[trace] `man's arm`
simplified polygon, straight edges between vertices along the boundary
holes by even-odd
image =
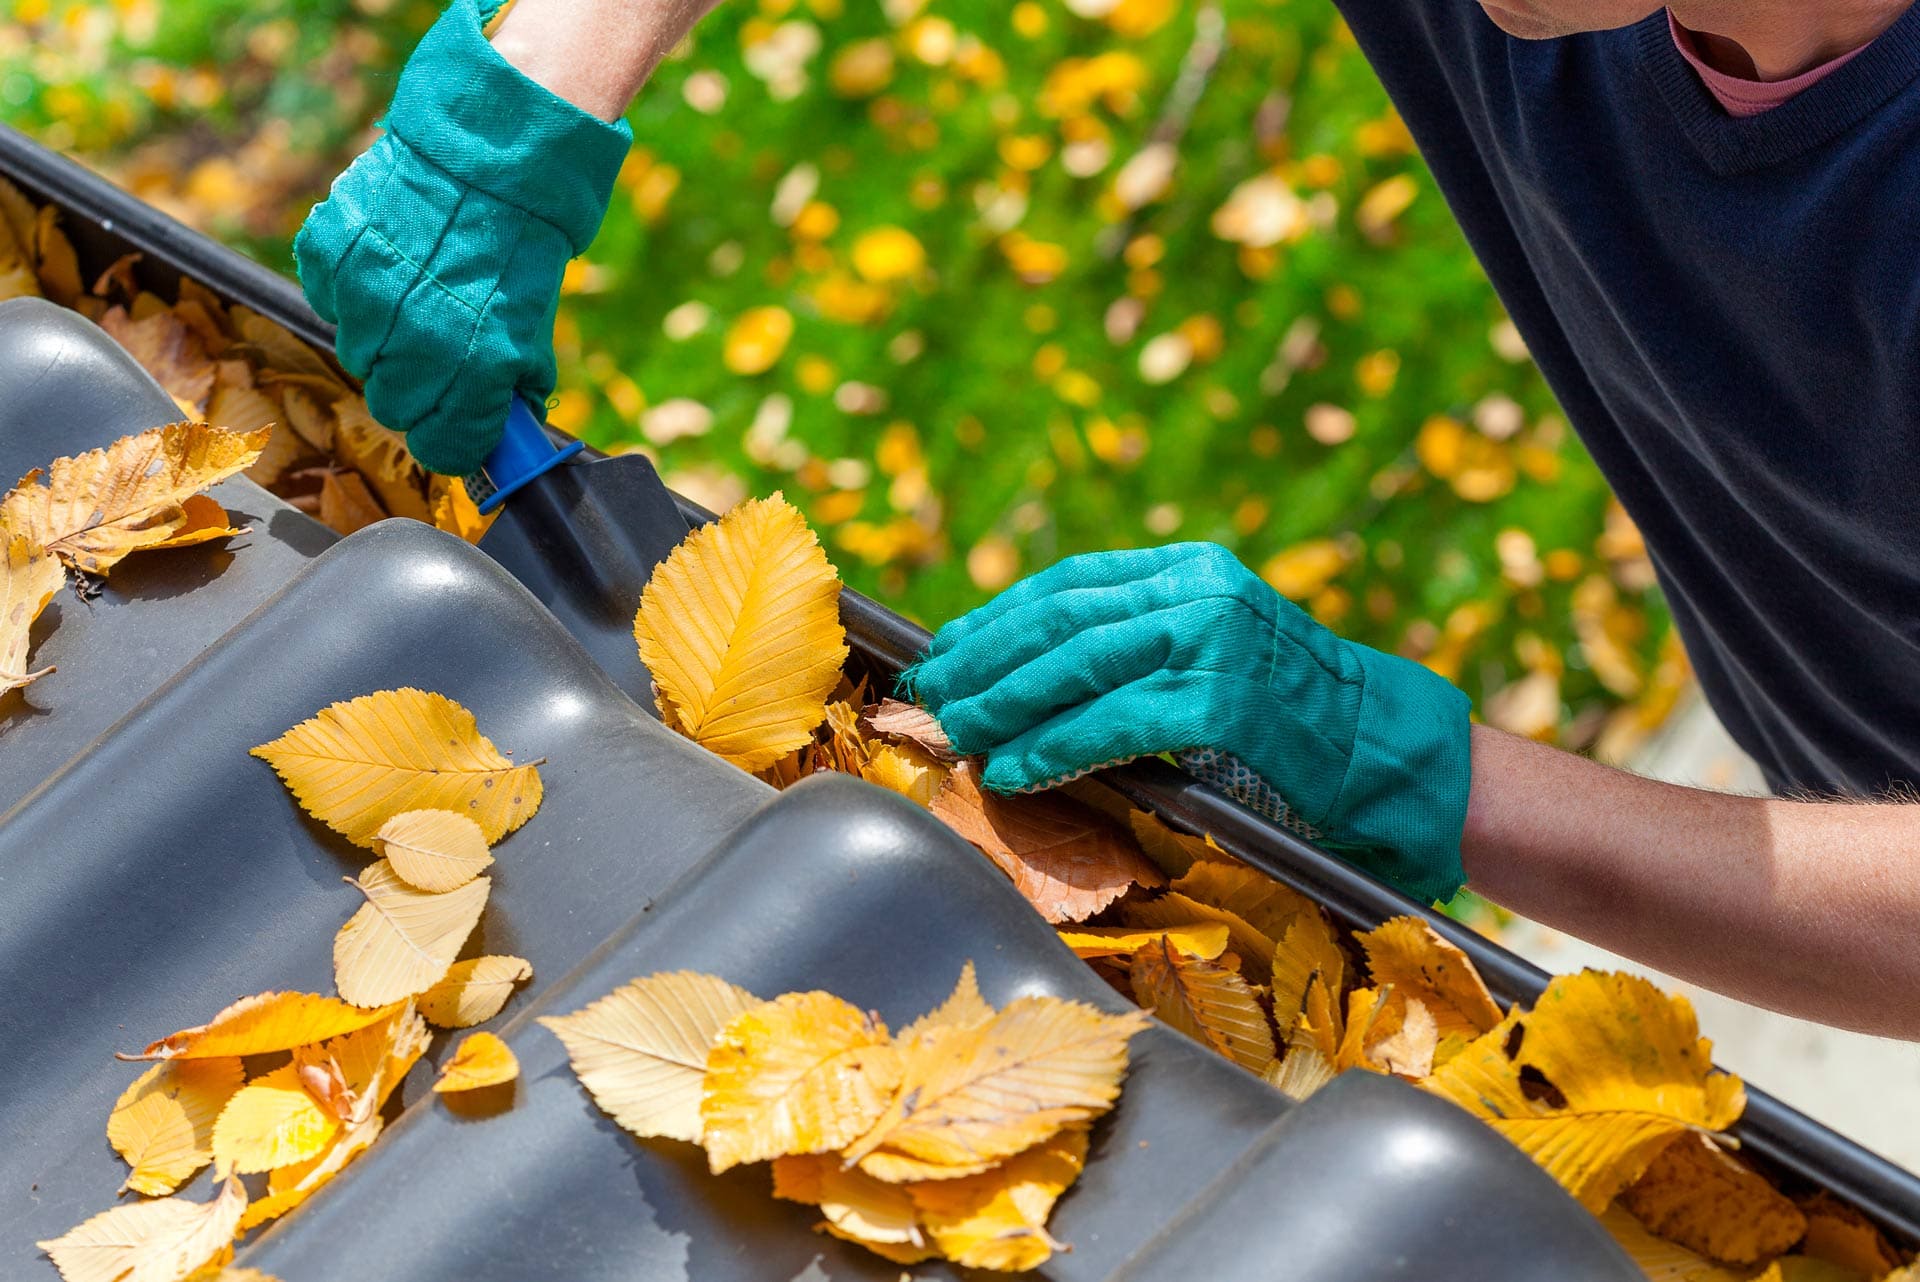
[[[593,241],[632,141],[621,113],[655,67],[712,5],[712,0],[520,0],[487,39],[491,2],[453,0],[410,57],[385,118],[386,132],[335,181],[327,199],[312,210],[294,244],[301,284],[314,311],[336,327],[336,352],[344,369],[364,381],[369,408],[382,423],[405,433],[413,457],[434,472],[463,476],[477,469],[497,442],[515,397],[544,402],[558,382],[551,337],[566,264]]]
[[[1472,785],[1461,853],[1471,888],[1506,907],[1689,981],[1790,1014],[1873,1034],[1920,1040],[1920,806],[1736,797],[1654,782],[1482,726],[1473,728]]]
[[[712,7],[717,0],[517,0],[493,32],[491,44],[507,61],[531,79],[584,110],[611,122],[622,114],[659,63]]]

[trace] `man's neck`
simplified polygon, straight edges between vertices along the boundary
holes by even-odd
[[[1694,34],[1701,57],[1717,70],[1746,79],[1769,81],[1789,79],[1870,43],[1897,20],[1916,0],[1675,0],[1670,6],[1678,22]]]

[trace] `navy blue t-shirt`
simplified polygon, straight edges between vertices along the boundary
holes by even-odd
[[[1415,137],[1466,234],[1573,424],[1644,535],[1688,651],[1715,712],[1776,788],[1871,794],[1920,779],[1920,8],[1911,9],[1859,56],[1785,105],[1745,121],[1727,116],[1674,47],[1664,11],[1623,30],[1532,43],[1505,36],[1472,0],[1342,0],[1344,13]]]

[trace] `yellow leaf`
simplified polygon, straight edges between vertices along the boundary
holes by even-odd
[[[1418,998],[1432,1014],[1442,1036],[1458,1035],[1473,1039],[1499,1023],[1503,1015],[1469,958],[1458,948],[1440,937],[1428,923],[1418,917],[1406,916],[1391,919],[1374,930],[1355,935],[1367,954],[1370,975],[1375,983]]]
[[[344,388],[339,376],[322,356],[284,327],[246,307],[235,305],[231,311],[231,316],[242,339],[256,350],[262,368],[307,375],[336,388]]]
[[[1645,1274],[1650,1282],[1780,1282],[1778,1275],[1771,1272],[1756,1280],[1748,1270],[1732,1271],[1677,1244],[1663,1240],[1653,1235],[1622,1207],[1613,1205],[1600,1216],[1601,1222],[1621,1248]]]
[[[353,1125],[377,1110],[379,1101],[368,1092],[379,1090],[398,1057],[410,1061],[426,1043],[427,1033],[418,1016],[400,1009],[381,1021],[319,1044],[296,1048],[293,1061],[256,1078],[233,1096],[214,1127],[212,1147],[217,1170],[250,1173],[284,1167],[314,1159],[339,1135],[344,1125]]]
[[[54,670],[29,671],[27,661],[32,625],[63,584],[66,576],[58,560],[25,535],[16,533],[6,539],[4,577],[0,579],[0,694],[25,686]],[[0,523],[0,537],[5,537],[6,525]]]
[[[269,992],[241,999],[225,1008],[206,1024],[180,1031],[147,1046],[142,1054],[118,1056],[130,1060],[203,1059],[253,1055],[286,1050],[335,1037],[375,1023],[391,1015],[396,1007],[362,1009],[330,997],[294,992]]]
[[[429,503],[432,525],[471,543],[477,543],[490,527],[498,511],[482,515],[461,478],[436,475],[429,477]]]
[[[0,259],[17,258],[31,262],[38,207],[8,179],[0,178]]]
[[[1134,837],[1144,852],[1169,877],[1183,877],[1196,861],[1226,862],[1229,857],[1209,837],[1195,837],[1172,829],[1151,812],[1131,809],[1126,817]]]
[[[793,316],[786,309],[778,306],[762,306],[747,310],[730,327],[725,339],[723,361],[727,369],[736,374],[751,376],[763,373],[774,365],[784,352],[794,332]]]
[[[716,522],[695,531],[652,573],[633,624],[641,658],[659,686],[661,710],[668,724],[747,771],[760,771],[805,742],[821,720],[848,653],[837,609],[840,581],[799,512],[778,495],[742,504]]]
[[[934,800],[931,812],[999,865],[1045,920],[1057,924],[1086,919],[1115,901],[1133,885],[1162,885],[1163,879],[1119,829],[1099,815],[1063,797],[1043,793],[1006,798],[982,791],[973,762],[955,764],[944,789]]]
[[[1717,1261],[1734,1265],[1752,1265],[1779,1255],[1800,1240],[1808,1228],[1807,1217],[1764,1178],[1702,1136],[1687,1133],[1657,1155],[1643,1176],[1619,1195],[1618,1203],[1653,1233]]]
[[[698,1143],[702,1137],[701,1096],[709,1054],[719,1034],[734,1018],[761,1003],[751,993],[715,976],[683,971],[661,973],[633,980],[573,1014],[538,1019],[565,1044],[573,1070],[595,1100],[618,1124],[640,1137],[663,1137]]]
[[[335,533],[345,536],[385,519],[387,515],[358,473],[341,470],[329,470],[322,476],[317,515],[319,520]]]
[[[798,1155],[773,1159],[774,1196],[820,1207],[827,1222],[822,1226],[834,1235],[876,1249],[891,1247],[899,1252],[880,1250],[888,1258],[902,1263],[904,1254],[923,1260],[935,1255],[919,1225],[915,1203],[907,1188],[878,1180],[855,1167],[846,1167],[836,1155]]]
[[[43,485],[37,472],[31,473],[4,499],[4,523],[16,534],[24,534],[70,566],[100,576],[132,551],[162,545],[190,522],[182,504],[188,497],[248,466],[267,443],[266,431],[238,434],[195,423],[179,423],[124,437],[105,448],[55,460]]]
[[[1336,1062],[1343,1031],[1337,1000],[1325,982],[1315,982],[1309,985],[1303,1009],[1294,1021],[1286,1036],[1287,1045],[1283,1057],[1266,1075],[1269,1083],[1296,1101],[1304,1100],[1333,1079],[1337,1072]]]
[[[859,771],[867,781],[900,793],[923,807],[930,807],[947,781],[948,768],[923,750],[911,744],[894,745],[881,744],[872,746],[870,758]]]
[[[335,454],[338,462],[360,473],[378,494],[382,505],[390,515],[428,522],[432,519],[426,496],[427,476],[412,457],[403,435],[382,425],[372,418],[361,395],[336,398],[332,403],[335,420]]]
[[[334,453],[335,419],[331,412],[322,408],[308,388],[284,383],[281,388],[282,403],[288,426],[307,446],[323,455],[330,456]]]
[[[431,1089],[436,1093],[456,1092],[496,1086],[512,1081],[518,1076],[519,1068],[517,1060],[505,1042],[491,1032],[477,1032],[466,1036],[449,1060],[442,1066],[440,1076]]]
[[[100,327],[116,340],[187,412],[197,418],[206,411],[217,371],[201,340],[180,317],[170,312],[155,313],[134,321],[122,306],[110,308],[99,320]],[[213,420],[217,427],[237,428],[244,425]]]
[[[882,1114],[901,1075],[902,1060],[881,1020],[826,992],[790,993],[736,1015],[719,1033],[709,1054],[701,1098],[702,1140],[715,1174],[741,1163],[765,1160],[778,1156],[828,1152],[853,1142]]]
[[[1801,1253],[1874,1278],[1899,1266],[1902,1262],[1880,1231],[1857,1210],[1822,1190],[1799,1200],[1798,1205],[1807,1219],[1807,1232]]]
[[[525,959],[513,956],[491,955],[454,963],[442,979],[417,997],[416,1007],[428,1022],[442,1028],[466,1028],[493,1018],[503,1007],[517,983],[532,979],[532,965]]]
[[[58,227],[59,209],[49,203],[40,210],[35,227],[35,250],[39,261],[38,275],[46,297],[65,306],[75,306],[85,287],[80,277],[77,256],[69,238]]]
[[[90,1218],[58,1239],[36,1243],[52,1260],[65,1282],[181,1282],[206,1264],[230,1244],[248,1201],[238,1179],[228,1179],[214,1198],[204,1204],[173,1197],[120,1205]]]
[[[455,890],[469,882],[494,861],[479,825],[464,815],[448,810],[420,810],[402,813],[386,821],[374,835],[372,849],[386,860],[403,881],[420,890],[435,893]]]
[[[251,753],[270,763],[307,811],[358,845],[369,846],[381,826],[395,815],[422,809],[448,809],[475,819],[489,842],[496,842],[532,817],[541,803],[542,789],[535,762],[516,767],[479,733],[471,713],[451,698],[403,687],[336,703]]]
[[[1113,1106],[1126,1068],[1128,1040],[1150,1022],[1143,1011],[1111,1016],[1085,1004],[1046,997],[1026,997],[1009,1004],[985,1024],[920,1037],[907,1047],[900,1090],[868,1132],[845,1152],[869,1173],[886,1180],[926,1178],[934,1167],[950,1178],[973,1174],[1070,1126],[1090,1121]]]
[[[1336,1069],[1361,1068],[1419,1081],[1431,1075],[1438,1039],[1437,1023],[1422,1002],[1391,988],[1359,990],[1349,995],[1346,1029],[1336,1061]]]
[[[1319,913],[1318,906],[1305,896],[1255,870],[1236,863],[1217,861],[1199,861],[1171,885],[1170,889],[1203,904],[1228,912],[1246,922],[1267,941],[1279,941],[1297,916]],[[1246,954],[1264,967],[1270,966],[1273,943],[1267,944],[1264,951]]]
[[[107,1124],[108,1141],[133,1169],[122,1187],[151,1197],[167,1194],[213,1158],[212,1132],[222,1108],[241,1086],[244,1076],[238,1057],[158,1063],[140,1075],[116,1101]]]
[[[1137,1001],[1174,1028],[1255,1073],[1264,1074],[1275,1059],[1274,1039],[1266,1015],[1242,977],[1215,963],[1190,956],[1176,948],[1163,936],[1157,944],[1138,949],[1132,959],[1131,982]]]
[[[250,527],[235,527],[230,524],[229,514],[213,499],[205,495],[191,495],[180,503],[181,522],[174,532],[160,542],[149,544],[146,550],[175,548],[224,539],[250,532]]]
[[[39,297],[40,291],[36,275],[30,264],[18,258],[10,258],[0,254],[0,302],[22,297]]]
[[[319,1155],[307,1161],[275,1169],[269,1174],[267,1194],[247,1206],[238,1227],[243,1232],[285,1214],[303,1202],[374,1142],[384,1126],[378,1113],[342,1131]]]
[[[1272,1006],[1276,1021],[1283,1027],[1291,1027],[1295,1017],[1305,1006],[1309,987],[1317,982],[1325,986],[1328,1001],[1338,1003],[1345,981],[1345,958],[1323,913],[1316,911],[1301,914],[1289,924],[1274,953],[1271,980]]]
[[[992,1170],[974,1176],[908,1185],[907,1189],[933,1242],[947,1258],[964,1267],[1008,1271],[1030,1270],[1041,1266],[1055,1250],[1066,1249],[1046,1232],[1046,1222],[1058,1197],[1077,1179],[1085,1160],[1089,1140],[1084,1127],[1072,1127],[1012,1157]]]
[[[259,1172],[308,1160],[321,1152],[341,1129],[340,1119],[317,1102],[302,1083],[297,1064],[288,1063],[248,1082],[232,1099],[220,1115],[213,1132],[213,1151],[217,1171]]]
[[[430,1036],[422,1019],[403,1010],[381,1029],[379,1037],[344,1039],[328,1044],[340,1053],[328,1056],[343,1065],[343,1074],[359,1084],[354,1091],[354,1110],[344,1128],[322,1152],[307,1161],[273,1169],[267,1177],[267,1195],[248,1205],[239,1227],[243,1231],[288,1212],[318,1190],[377,1138],[383,1125],[379,1110],[428,1046]]]
[[[1624,1187],[1640,1177],[1661,1149],[1685,1131],[1722,1132],[1740,1116],[1746,1099],[1740,1079],[1712,1068],[1710,1043],[1700,1037],[1692,1008],[1684,997],[1668,997],[1638,976],[1590,972],[1555,978],[1530,1014],[1510,1016],[1436,1071],[1423,1085],[1484,1118],[1598,1215]]]
[[[952,994],[938,1007],[902,1028],[894,1039],[898,1045],[905,1046],[922,1035],[938,1029],[975,1027],[991,1020],[995,1013],[993,1007],[985,1001],[980,993],[973,963],[969,960],[965,964]]]
[[[1057,928],[1058,937],[1082,959],[1118,956],[1131,957],[1147,947],[1164,941],[1183,953],[1209,961],[1217,959],[1226,951],[1230,929],[1224,923],[1196,922],[1187,925],[1156,928],[1074,926]]]
[[[843,700],[836,699],[827,703],[824,710],[823,735],[816,737],[815,751],[819,766],[844,773],[860,775],[870,756],[870,748],[858,725],[858,712],[853,705]]]
[[[490,891],[491,878],[479,877],[443,894],[421,891],[404,882],[385,859],[370,866],[358,879],[347,878],[368,900],[336,934],[333,950],[336,986],[342,997],[358,1006],[381,1006],[423,992],[443,978],[479,919]]]
[[[1276,947],[1275,942],[1236,914],[1199,901],[1177,892],[1170,891],[1155,899],[1129,901],[1120,906],[1120,919],[1133,928],[1157,930],[1190,927],[1198,923],[1224,925],[1229,931],[1229,949],[1261,969],[1270,966]]]

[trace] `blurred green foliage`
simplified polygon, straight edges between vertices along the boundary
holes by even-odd
[[[634,105],[636,147],[598,241],[571,273],[556,338],[563,376],[553,419],[606,449],[647,448],[673,481],[712,505],[780,488],[806,509],[850,584],[936,626],[1020,575],[1071,553],[1177,539],[1219,540],[1346,635],[1421,658],[1460,682],[1499,724],[1617,756],[1663,716],[1685,675],[1636,537],[1562,420],[1372,74],[1326,0],[1073,0],[759,0],[727,0]],[[336,0],[18,0],[0,27],[0,94],[10,121],[101,166],[144,197],[284,269],[297,223],[368,133],[433,5]]]

